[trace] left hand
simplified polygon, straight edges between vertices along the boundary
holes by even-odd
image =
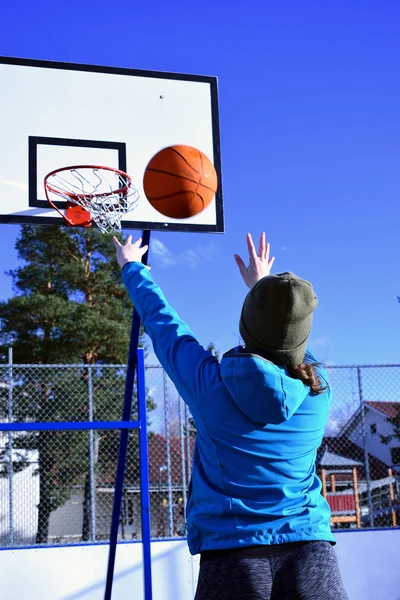
[[[114,235],[113,239],[116,250],[116,256],[118,264],[122,270],[122,267],[129,262],[141,262],[143,255],[148,251],[148,245],[140,247],[142,240],[143,239],[139,238],[132,244],[132,237],[130,234],[123,245],[119,241]]]

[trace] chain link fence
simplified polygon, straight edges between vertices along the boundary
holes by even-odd
[[[48,431],[27,431],[0,432],[0,547],[15,547],[52,544],[94,543],[109,540],[120,430],[67,431],[55,428]],[[364,367],[330,367],[329,371],[333,392],[333,400],[326,434],[317,455],[317,470],[322,482],[322,492],[332,508],[332,528],[398,527],[400,520],[400,365]],[[0,421],[31,423],[39,422],[60,423],[67,421],[118,421],[122,414],[126,368],[119,365],[86,366],[72,365],[11,365],[0,365]],[[185,537],[185,510],[195,436],[195,429],[190,413],[161,367],[146,367],[148,423],[149,476],[151,513],[151,533],[153,538]],[[119,534],[119,541],[141,539],[138,433],[136,429],[129,432],[129,442]],[[132,420],[137,419],[136,403],[134,398]]]
[[[329,367],[329,374],[333,392],[333,400],[328,424],[323,442],[317,456],[317,469],[322,481],[323,491],[332,509],[332,528],[398,527],[400,515],[400,365],[372,365],[370,366],[338,367]]]

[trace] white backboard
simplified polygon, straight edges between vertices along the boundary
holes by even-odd
[[[55,169],[76,164],[97,164],[110,166],[128,172],[140,193],[140,200],[136,208],[123,219],[122,228],[129,229],[223,232],[223,212],[218,110],[217,79],[212,77],[165,73],[76,64],[29,60],[2,57],[0,63],[0,223],[28,223],[60,225],[65,221],[47,203],[43,183],[45,175]],[[147,200],[143,191],[143,176],[147,163],[162,148],[176,144],[183,144],[195,147],[205,153],[214,164],[218,175],[219,186],[216,196],[209,206],[198,215],[185,220],[170,219],[156,211]]]

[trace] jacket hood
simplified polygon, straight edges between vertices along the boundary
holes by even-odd
[[[301,381],[290,376],[284,367],[275,364],[257,355],[247,353],[239,346],[224,355],[221,361],[221,378],[236,404],[245,415],[254,422],[266,424],[278,424],[288,420],[294,413],[310,392],[310,388]]]

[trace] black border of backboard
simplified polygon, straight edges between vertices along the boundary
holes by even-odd
[[[28,189],[29,207],[49,209],[49,205],[46,198],[41,199],[37,197],[37,150],[39,145],[62,146],[75,146],[91,148],[100,148],[116,150],[118,154],[118,168],[122,171],[127,172],[126,143],[91,140],[83,140],[63,138],[54,138],[29,136],[28,141],[29,167],[29,180]],[[54,205],[58,208],[65,209],[65,201],[53,201]]]
[[[123,229],[146,229],[167,231],[224,233],[224,227],[221,156],[219,118],[218,81],[216,77],[208,76],[144,70],[83,64],[8,57],[0,57],[0,64],[27,66],[35,68],[49,68],[61,70],[69,70],[104,73],[132,76],[208,83],[210,88],[214,154],[213,161],[218,177],[219,186],[215,197],[216,207],[216,225],[194,225],[182,223],[156,223],[133,221],[123,222]],[[60,225],[60,220],[56,217],[40,217],[17,215],[0,215],[0,223]],[[30,178],[28,187],[31,187]]]

